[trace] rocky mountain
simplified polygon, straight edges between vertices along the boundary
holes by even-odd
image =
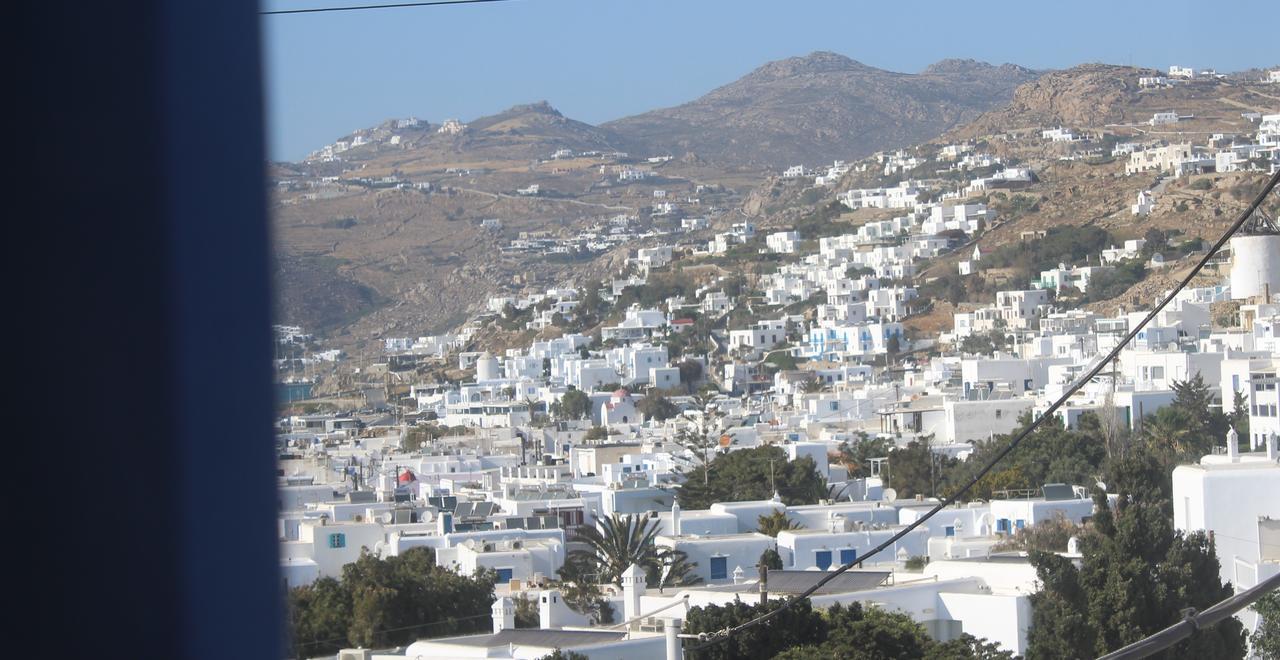
[[[1139,77],[1162,75],[1156,71],[1123,66],[1100,64],[1084,64],[1064,70],[1050,72],[1016,89],[1009,103],[984,114],[956,134],[981,135],[1029,127],[1054,126],[1098,126],[1122,121],[1128,112],[1138,106],[1141,93],[1138,82]]]
[[[678,158],[690,157],[727,167],[776,168],[798,163],[816,164],[837,159],[856,159],[878,150],[896,148],[926,141],[1009,101],[1016,86],[1035,79],[1039,73],[1011,64],[996,66],[971,60],[943,60],[916,74],[893,72],[871,67],[835,53],[819,52],[765,64],[742,78],[681,106],[656,110],[602,124],[632,151],[669,154]]]

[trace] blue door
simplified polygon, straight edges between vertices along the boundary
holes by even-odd
[[[710,577],[712,580],[727,579],[727,557],[712,557],[710,561]]]
[[[815,551],[815,564],[822,570],[826,570],[832,565],[832,554],[830,550]]]
[[[840,561],[842,565],[849,564],[855,561],[857,556],[857,553],[855,549],[840,549]]]

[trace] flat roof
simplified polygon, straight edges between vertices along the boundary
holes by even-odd
[[[843,593],[873,589],[884,583],[891,574],[889,571],[858,571],[852,570],[838,575],[814,593],[823,594]],[[824,571],[770,570],[768,574],[768,590],[773,593],[800,593],[811,587],[830,573]]]

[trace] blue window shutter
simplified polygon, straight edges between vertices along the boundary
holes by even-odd
[[[944,528],[945,536],[950,537],[955,537],[955,526],[947,526]]]
[[[712,580],[723,579],[727,578],[727,557],[712,557],[710,561],[710,576]]]
[[[497,568],[498,583],[508,583],[513,577],[513,568]]]
[[[832,565],[832,553],[828,550],[815,551],[815,564],[822,570],[826,570]]]
[[[1025,520],[1021,519],[1017,519],[1015,524],[1017,529],[1022,530],[1020,529],[1024,529],[1025,525]]]
[[[329,548],[341,548],[345,547],[345,535],[341,533],[334,533],[329,535]]]
[[[856,549],[842,549],[840,552],[840,561],[842,565],[848,564],[856,560],[857,554]]]

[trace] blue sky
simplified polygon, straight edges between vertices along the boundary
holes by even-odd
[[[413,115],[435,122],[452,117],[468,120],[526,102],[546,99],[568,117],[595,123],[688,101],[769,61],[826,49],[884,69],[913,73],[943,58],[968,58],[1040,68],[1063,68],[1087,61],[1166,68],[1175,64],[1228,71],[1280,64],[1280,50],[1273,36],[1246,33],[1266,16],[1273,26],[1276,9],[1265,1],[1140,3],[1111,0],[1064,3],[1027,2],[881,2],[773,0],[515,0],[500,3],[262,17],[266,62],[269,145],[272,159],[294,160],[348,132],[391,118]],[[264,10],[358,4],[362,0],[264,0]]]

